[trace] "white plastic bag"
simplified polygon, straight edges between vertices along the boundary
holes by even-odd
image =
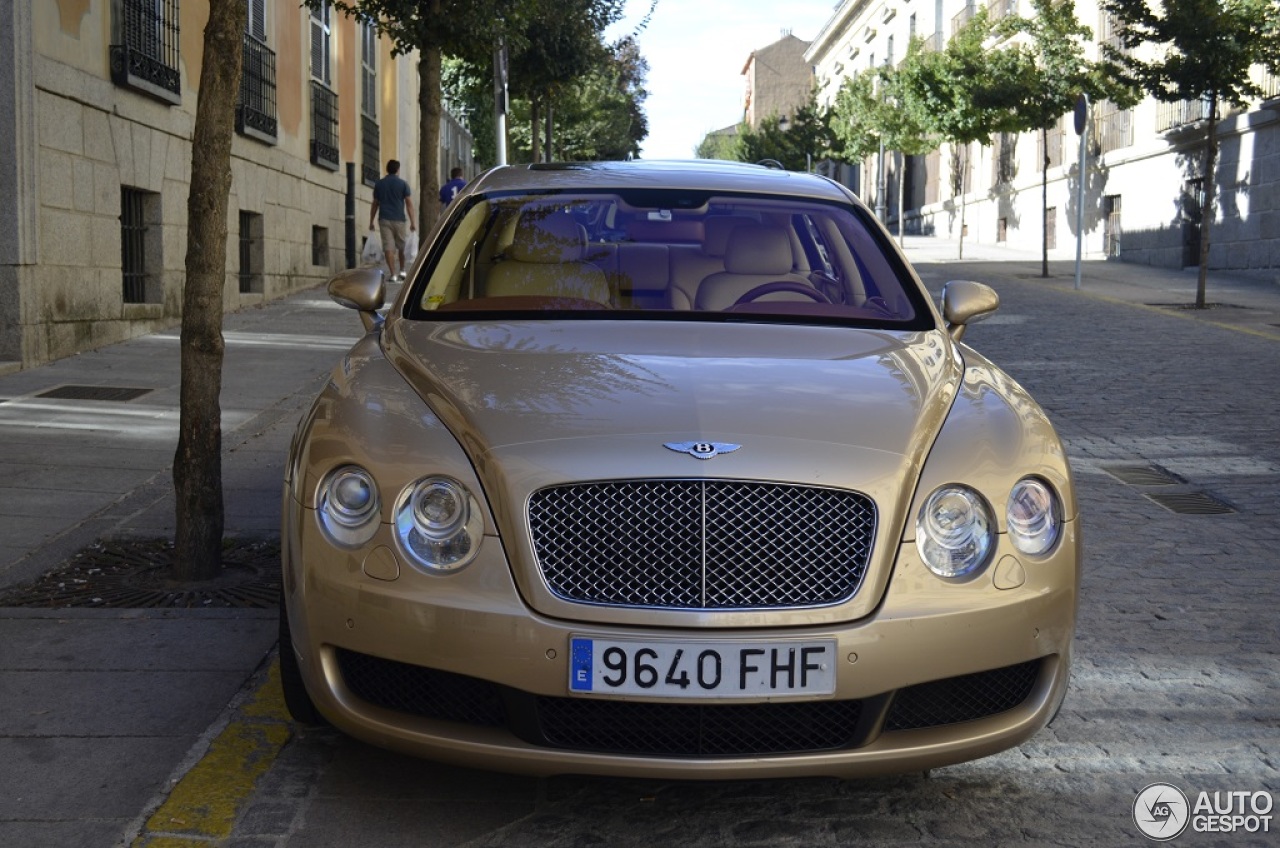
[[[412,230],[409,234],[406,240],[404,250],[404,259],[405,269],[412,267],[419,249],[419,240],[417,230]]]
[[[384,258],[380,235],[376,229],[372,229],[366,237],[363,249],[361,255],[361,264],[364,266],[373,266],[384,264],[385,256]]]

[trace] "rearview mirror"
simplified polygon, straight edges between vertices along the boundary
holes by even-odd
[[[372,331],[381,325],[382,319],[378,312],[384,305],[386,288],[383,272],[378,268],[356,268],[341,272],[332,278],[328,285],[328,292],[331,298],[340,305],[358,310],[367,331]]]

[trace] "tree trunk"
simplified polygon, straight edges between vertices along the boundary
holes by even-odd
[[[419,234],[429,232],[440,214],[441,206],[438,201],[440,186],[440,135],[443,112],[441,79],[442,51],[438,45],[428,45],[422,49],[419,63],[420,145],[419,192],[418,196]],[[432,7],[439,7],[437,1]]]
[[[531,116],[530,120],[531,138],[531,162],[536,163],[541,162],[540,125],[540,102],[538,97],[535,95],[530,97],[530,104]]]
[[[1210,103],[1205,156],[1204,183],[1204,192],[1205,200],[1201,217],[1200,250],[1196,302],[1196,308],[1201,309],[1206,307],[1207,276],[1210,246],[1210,227],[1215,215],[1216,176],[1215,175],[1218,144],[1216,137],[1216,127],[1218,116],[1218,97],[1215,91],[1210,97]]]
[[[545,119],[546,123],[545,144],[545,161],[549,163],[556,160],[553,153],[554,124],[553,117],[553,103],[550,89],[548,89],[546,100],[546,115]]]
[[[230,165],[235,106],[239,89],[247,5],[237,0],[220,0],[209,5],[209,19],[204,34],[203,56],[192,145],[191,185],[188,197],[188,228],[180,344],[180,425],[173,472],[175,491],[175,556],[172,577],[181,581],[208,580],[221,571],[222,538],[225,518],[222,489],[220,392],[224,350],[222,333],[223,295],[226,274],[227,218],[232,175]]]
[[[1042,266],[1041,277],[1049,278],[1048,251],[1048,237],[1049,239],[1047,212],[1047,172],[1050,165],[1050,159],[1049,155],[1047,127],[1041,127],[1043,152],[1042,171]]]

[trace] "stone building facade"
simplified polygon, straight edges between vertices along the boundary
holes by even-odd
[[[0,162],[0,193],[6,213],[0,217],[0,367],[11,369],[34,365],[172,325],[179,318],[185,261],[191,149],[209,0],[0,0],[0,143],[8,154]],[[411,180],[418,160],[418,84],[416,56],[391,57],[391,44],[369,27],[328,9],[311,11],[294,0],[245,0],[250,11],[243,47],[244,70],[233,142],[225,307],[235,310],[317,284],[348,265],[351,240],[357,257],[373,181],[381,176],[386,159],[399,158]],[[355,239],[348,238],[346,207],[349,196],[357,203]]]
[[[1074,258],[1079,188],[1079,138],[1069,113],[1044,139],[1039,132],[997,137],[990,146],[956,150],[947,145],[929,155],[908,159],[901,175],[891,154],[861,162],[863,199],[877,207],[878,167],[886,169],[884,207],[895,230],[899,191],[905,191],[905,231],[931,233],[957,239],[964,228],[967,239],[1038,249],[1047,232],[1051,258]],[[1083,247],[1085,255],[1173,267],[1198,264],[1199,219],[1204,194],[1199,146],[1205,124],[1201,102],[1165,104],[1149,99],[1123,111],[1107,103],[1092,104],[1085,140]],[[1217,130],[1222,154],[1217,168],[1218,214],[1212,225],[1211,267],[1253,271],[1280,277],[1280,81],[1259,67],[1253,70],[1266,95],[1247,109],[1228,113]],[[913,36],[923,39],[926,49],[938,49],[979,7],[970,0],[843,0],[805,53],[815,68],[819,103],[831,105],[843,80],[869,67],[901,61]],[[1094,0],[1076,0],[1076,17],[1093,31],[1089,58],[1097,57],[1100,41],[1115,37],[1113,23]],[[985,6],[992,17],[1035,14],[1029,0],[990,0]],[[1047,202],[1042,200],[1041,163],[1046,142],[1050,160]]]

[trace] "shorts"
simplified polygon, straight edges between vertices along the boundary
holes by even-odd
[[[404,249],[408,237],[409,227],[408,221],[394,221],[379,218],[379,230],[384,251],[392,250],[392,245],[398,251]]]

